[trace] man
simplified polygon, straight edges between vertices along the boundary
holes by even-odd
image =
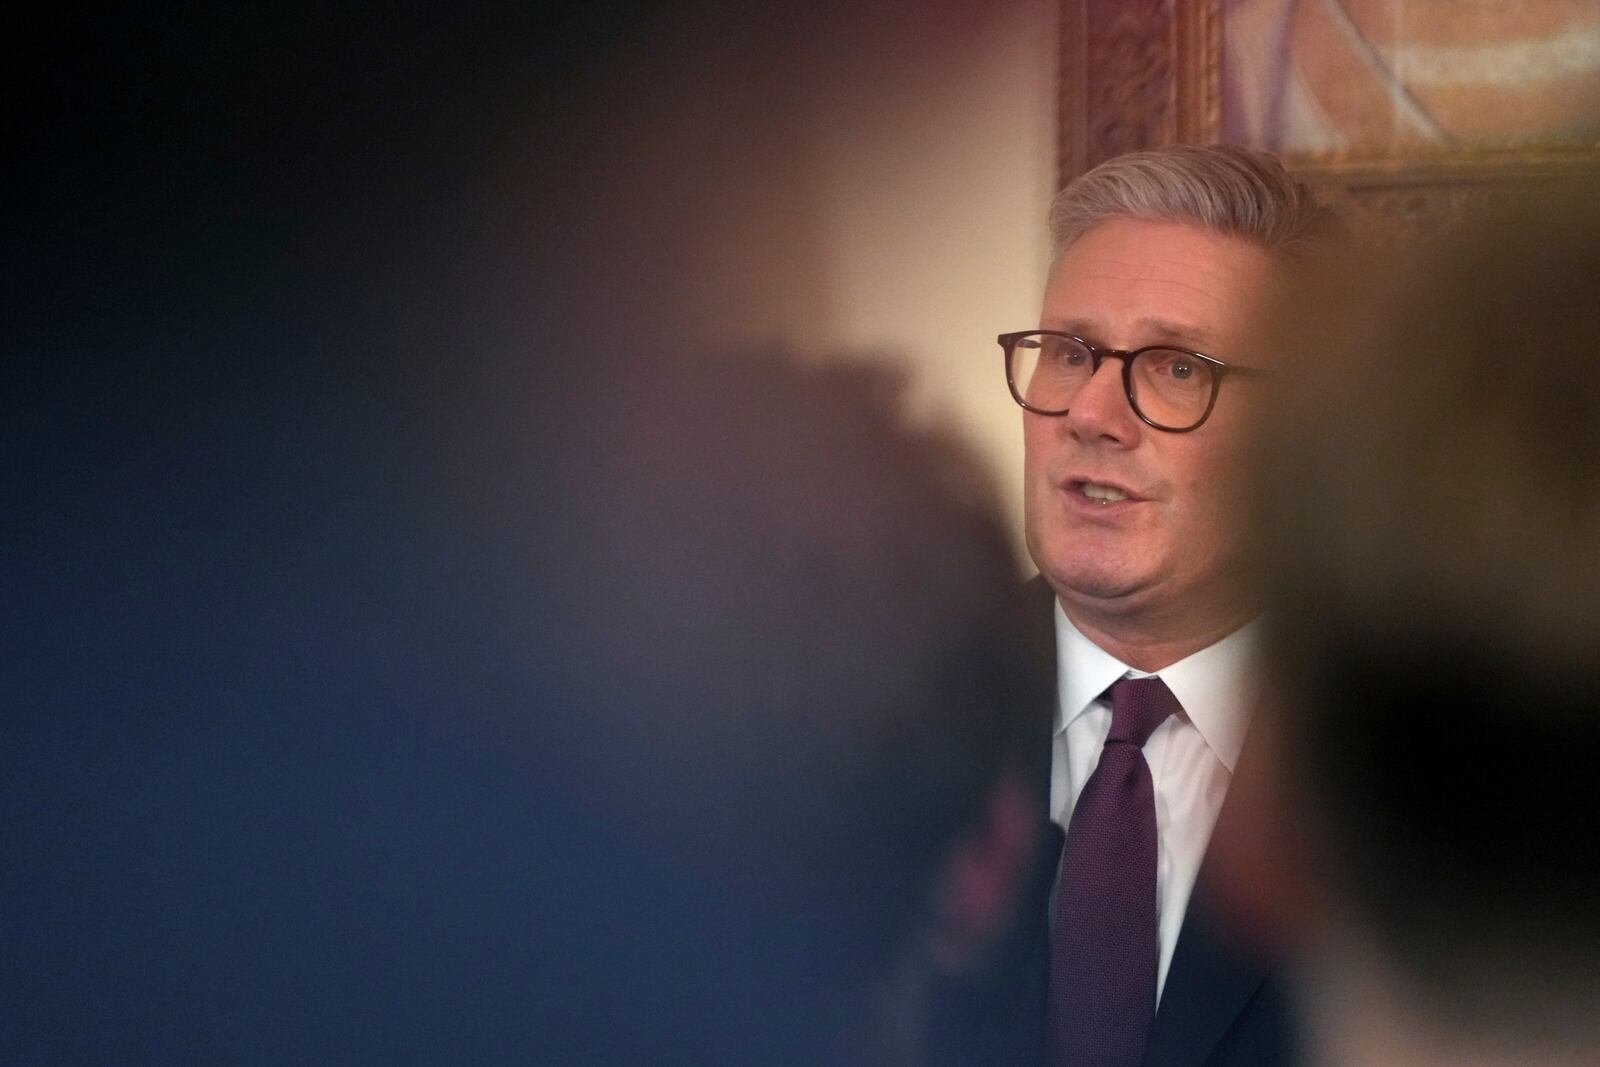
[[[1034,944],[1046,954],[1043,1012],[1048,1060],[1059,1064],[1258,1064],[1289,1062],[1293,1044],[1278,989],[1260,964],[1216,929],[1204,858],[1244,745],[1254,695],[1248,682],[1258,608],[1245,581],[1242,453],[1248,416],[1262,403],[1273,356],[1260,342],[1256,322],[1281,271],[1319,231],[1326,215],[1272,158],[1240,148],[1183,146],[1117,158],[1082,176],[1061,193],[1051,213],[1057,255],[1048,279],[1039,330],[1002,336],[1011,391],[1024,410],[1026,535],[1042,579],[1036,586],[1040,625],[1054,625],[1059,692],[1047,789],[1052,820],[1066,835]]]
[[[1274,913],[1298,920],[1309,1032],[1323,1061],[1333,1065],[1590,1064],[1600,1061],[1600,909],[1596,909],[1600,807],[1592,777],[1600,763],[1600,482],[1600,368],[1594,350],[1600,327],[1600,218],[1593,175],[1564,197],[1539,187],[1540,210],[1478,220],[1464,238],[1389,272],[1364,259],[1286,314],[1284,344],[1301,371],[1272,413],[1261,520],[1269,532],[1267,642],[1276,683],[1267,724],[1276,755],[1262,806],[1284,836],[1255,832],[1246,841],[1280,876],[1245,878]]]

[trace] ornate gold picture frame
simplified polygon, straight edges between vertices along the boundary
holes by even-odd
[[[1357,19],[1386,4],[1398,12],[1431,0],[1062,0],[1059,161],[1062,184],[1112,155],[1162,144],[1229,140],[1273,149],[1329,198],[1353,208],[1352,218],[1397,235],[1445,228],[1472,204],[1526,194],[1538,181],[1600,164],[1600,49],[1600,0],[1587,9],[1583,0],[1505,6],[1485,17],[1531,19],[1522,53],[1492,39],[1478,48],[1458,47],[1471,25],[1452,25],[1446,43],[1406,41],[1415,69],[1424,70],[1427,57],[1452,56],[1458,69],[1481,70],[1490,83],[1454,101],[1407,92],[1383,65],[1385,54],[1363,42]],[[1338,77],[1339,48],[1349,49],[1344,75],[1389,76],[1381,94],[1356,84],[1344,92],[1354,107],[1398,109],[1389,125],[1395,132],[1379,143],[1356,136],[1332,146],[1295,133],[1262,143],[1264,105],[1256,106],[1254,123],[1239,121],[1251,104],[1240,95],[1272,85],[1276,104],[1287,79],[1280,71],[1241,79],[1241,56],[1292,63],[1298,47],[1312,73]],[[1565,125],[1544,133],[1511,126],[1498,135],[1444,136],[1426,112],[1447,103],[1469,119],[1485,112],[1485,100],[1506,124],[1553,116]],[[1518,112],[1510,106],[1516,70],[1503,74],[1490,61],[1527,64],[1542,96]],[[1478,33],[1495,27],[1480,20]]]

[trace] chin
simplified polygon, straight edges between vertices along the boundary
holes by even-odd
[[[1048,582],[1064,600],[1096,604],[1101,607],[1118,602],[1132,604],[1150,584],[1145,576],[1133,574],[1121,569],[1089,565],[1078,562],[1066,562],[1041,568]]]
[[[1137,566],[1138,561],[1129,558],[1129,545],[1124,538],[1106,538],[1072,529],[1030,527],[1026,530],[1028,552],[1046,580],[1062,596],[1075,594],[1089,598],[1115,598],[1134,593],[1145,584],[1147,568]]]

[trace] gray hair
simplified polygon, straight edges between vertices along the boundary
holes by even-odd
[[[1316,234],[1333,223],[1333,212],[1317,201],[1309,186],[1291,177],[1276,156],[1235,145],[1176,145],[1114,157],[1075,179],[1056,198],[1050,210],[1053,260],[1093,226],[1116,217],[1190,223],[1211,232],[1244,238],[1273,252],[1295,252],[1311,242]]]

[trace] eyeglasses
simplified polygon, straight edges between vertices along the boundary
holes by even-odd
[[[1156,429],[1177,433],[1193,431],[1205,422],[1213,408],[1224,376],[1260,376],[1262,371],[1220,361],[1198,352],[1167,346],[1150,346],[1128,351],[1097,347],[1079,337],[1059,331],[1026,331],[998,335],[998,341],[1005,353],[1008,382],[1013,397],[1025,410],[1047,416],[1066,415],[1073,400],[1108,357],[1122,360],[1124,393],[1139,419]]]

